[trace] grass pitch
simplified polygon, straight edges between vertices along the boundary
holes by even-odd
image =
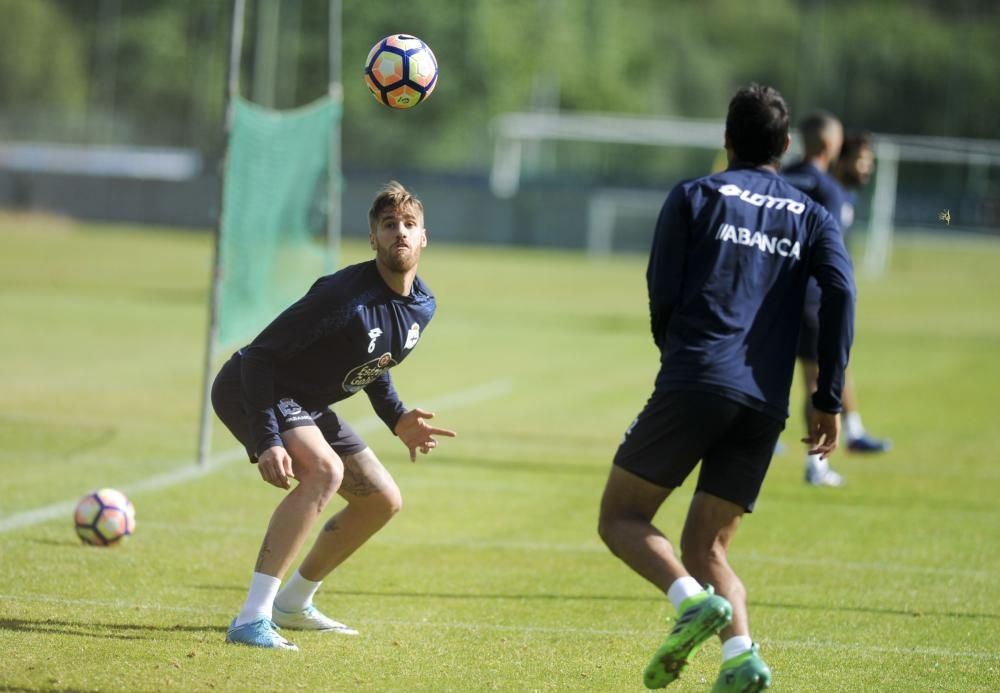
[[[406,404],[434,406],[440,423],[461,433],[412,466],[402,446],[373,417],[364,397],[338,408],[361,428],[403,489],[405,509],[381,534],[328,579],[316,602],[330,615],[362,630],[358,638],[293,633],[300,653],[263,652],[223,644],[225,628],[243,598],[267,516],[282,492],[263,483],[218,425],[215,464],[203,475],[190,475],[196,439],[210,246],[208,235],[6,217],[0,225],[0,582],[0,690],[641,690],[641,670],[665,633],[672,610],[664,598],[610,556],[595,537],[597,504],[611,456],[623,431],[649,394],[657,363],[645,314],[644,257],[594,261],[572,253],[430,245],[421,272],[439,298],[439,312],[415,354],[393,375]],[[991,423],[1000,382],[999,243],[911,239],[898,242],[889,278],[861,282],[857,339],[852,365],[869,429],[895,438],[896,450],[881,457],[836,456],[834,463],[849,479],[844,489],[812,489],[801,483],[800,421],[792,417],[758,505],[736,537],[732,562],[749,587],[752,628],[780,690],[995,690],[1000,684],[1000,515],[999,428]],[[139,530],[127,546],[111,550],[82,547],[73,534],[69,509],[78,497],[101,485],[122,488],[136,504]],[[718,669],[719,645],[711,641],[672,691],[707,691]],[[669,536],[678,536],[691,483],[667,502],[657,521]],[[368,256],[363,246],[347,245],[346,262]]]

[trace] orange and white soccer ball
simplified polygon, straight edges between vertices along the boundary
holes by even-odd
[[[107,546],[118,545],[135,531],[135,513],[133,505],[123,493],[111,488],[104,488],[88,494],[79,501],[74,514],[76,532],[84,543],[96,546]]]
[[[365,81],[372,95],[380,102],[393,108],[400,109],[412,108],[428,98],[437,84],[438,72],[437,61],[429,46],[415,36],[404,34],[393,34],[379,41],[371,49],[365,62]]]

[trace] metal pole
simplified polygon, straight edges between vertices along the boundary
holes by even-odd
[[[213,263],[210,292],[208,326],[207,332],[203,376],[202,405],[197,456],[198,466],[206,466],[210,452],[212,424],[211,389],[218,347],[217,343],[219,330],[218,320],[221,283],[221,258],[220,254],[223,216],[223,194],[225,179],[225,163],[228,156],[229,137],[232,125],[233,102],[239,96],[240,72],[245,6],[245,0],[233,0],[233,16],[227,72],[223,126],[223,153],[220,160],[219,179],[218,211],[214,232]]]
[[[329,93],[333,104],[336,121],[333,125],[330,138],[328,183],[329,201],[329,211],[327,217],[327,257],[332,260],[331,265],[339,261],[342,226],[342,199],[343,191],[341,151],[341,126],[343,114],[343,95],[341,55],[342,45],[342,0],[329,0]],[[332,265],[329,270],[334,270]]]

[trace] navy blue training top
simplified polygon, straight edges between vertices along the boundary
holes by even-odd
[[[657,222],[647,273],[653,336],[661,351],[661,364],[656,383],[658,390],[706,390],[733,399],[775,418],[786,419],[807,278],[814,276],[823,290],[820,314],[819,383],[812,402],[820,411],[840,412],[845,369],[852,340],[855,290],[851,265],[838,226],[828,212],[770,170],[732,167],[726,171],[679,183],[668,195]]]
[[[243,400],[250,417],[255,448],[259,455],[269,447],[282,445],[273,408],[281,397],[291,397],[307,410],[323,408],[364,389],[376,413],[392,431],[405,409],[393,386],[389,370],[403,360],[414,348],[435,312],[436,302],[428,287],[416,277],[409,296],[401,296],[387,287],[372,260],[347,267],[317,280],[305,295],[279,315],[247,346],[240,350]]]
[[[819,170],[814,164],[807,160],[803,160],[782,170],[781,175],[790,183],[828,210],[843,233],[850,224],[845,222],[844,216],[848,211],[848,201],[843,187],[829,174]],[[816,311],[820,302],[820,291],[815,281],[810,281],[807,288],[806,303],[808,310]],[[850,206],[850,212],[853,221],[853,206]]]

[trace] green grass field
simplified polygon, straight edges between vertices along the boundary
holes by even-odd
[[[171,690],[642,690],[640,671],[670,625],[667,600],[612,558],[596,537],[597,502],[619,436],[648,396],[657,364],[645,313],[644,257],[595,262],[571,253],[430,245],[421,272],[439,298],[439,313],[419,348],[393,376],[406,403],[435,407],[440,423],[461,433],[412,466],[403,448],[373,417],[363,396],[338,409],[361,428],[403,488],[405,509],[373,542],[329,578],[316,601],[328,614],[362,630],[358,638],[296,633],[300,653],[263,652],[224,644],[225,627],[242,602],[267,516],[282,492],[263,483],[219,425],[215,437],[216,461],[204,475],[190,475],[196,442],[210,245],[209,235],[6,216],[0,224],[0,690],[148,691]],[[897,448],[881,458],[835,457],[849,481],[844,489],[813,489],[802,484],[800,421],[792,417],[755,513],[747,518],[735,542],[732,562],[748,585],[753,633],[774,673],[774,689],[789,691],[990,691],[1000,689],[1000,469],[1000,427],[993,423],[1000,383],[1000,243],[899,241],[888,279],[861,282],[857,339],[852,364],[869,429],[894,438]],[[68,506],[99,485],[123,489],[137,505],[138,533],[121,549],[83,548],[74,536]],[[716,677],[720,647],[711,641],[672,691],[705,691]],[[657,521],[676,538],[690,495],[689,483],[666,504]],[[367,257],[363,246],[347,245],[345,261]],[[803,400],[795,383],[793,409]]]

